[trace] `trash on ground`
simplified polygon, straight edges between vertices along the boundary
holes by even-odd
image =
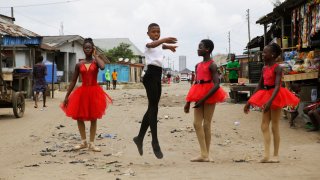
[[[99,140],[100,139],[107,138],[115,139],[117,136],[116,134],[111,134],[105,133],[107,134],[102,133],[98,135]]]
[[[69,162],[71,164],[84,163],[86,162],[82,160],[77,160]]]
[[[117,161],[109,161],[111,162],[107,162],[106,165],[114,164],[115,163],[120,163]]]
[[[35,164],[31,165],[27,165],[23,167],[39,167],[41,165]]]

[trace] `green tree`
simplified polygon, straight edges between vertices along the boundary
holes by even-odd
[[[105,52],[105,55],[109,58],[112,63],[117,62],[119,58],[126,58],[131,59],[135,57],[132,50],[130,49],[129,49],[131,45],[126,43],[120,43],[120,45],[109,50]]]

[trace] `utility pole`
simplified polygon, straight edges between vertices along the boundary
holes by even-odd
[[[174,72],[174,60],[172,60],[172,65],[173,69],[172,69]]]
[[[249,40],[247,45],[248,49],[247,47],[248,51],[248,59],[250,59],[251,55],[251,53],[248,46],[250,41],[251,41],[250,28],[250,11],[251,10],[247,9],[247,14],[248,28],[248,36]]]
[[[231,42],[230,44],[231,40],[230,35],[230,30],[228,33],[228,42],[229,46],[228,55],[230,55],[231,51]]]

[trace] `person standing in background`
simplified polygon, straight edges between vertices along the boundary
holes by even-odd
[[[230,60],[227,65],[226,70],[230,71],[229,72],[229,82],[232,83],[238,83],[238,72],[240,68],[240,66],[239,62],[235,61],[235,54],[231,54],[230,56]]]
[[[34,97],[35,103],[34,108],[37,108],[38,106],[39,97],[39,93],[42,92],[43,100],[43,108],[47,107],[46,104],[46,90],[47,86],[46,82],[45,77],[47,74],[47,68],[43,63],[43,56],[40,56],[36,58],[36,64],[34,65],[33,72],[33,90],[35,93],[35,99]]]
[[[114,91],[116,89],[117,79],[117,73],[115,69],[114,70],[112,73],[112,77],[113,87]]]
[[[105,74],[106,84],[106,90],[110,90],[110,84],[111,78],[110,74],[109,69],[107,69]]]

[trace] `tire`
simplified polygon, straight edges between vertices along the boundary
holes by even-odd
[[[25,109],[25,99],[23,94],[18,92],[14,92],[13,95],[12,99],[13,109],[14,114],[16,118],[21,118],[23,116]]]

